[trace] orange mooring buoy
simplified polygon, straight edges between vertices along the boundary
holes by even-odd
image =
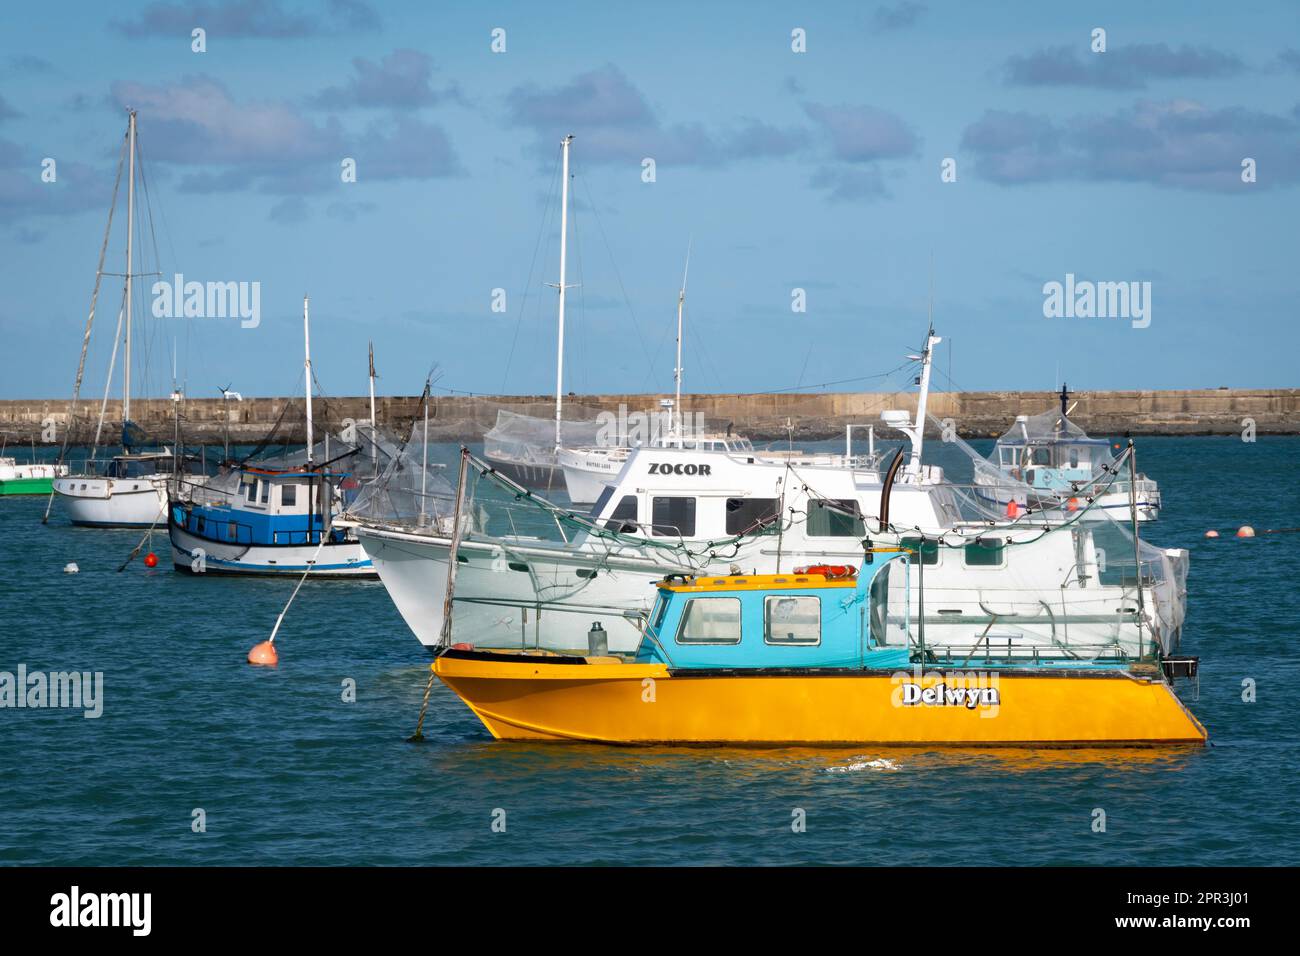
[[[1015,519],[1018,515],[1018,503],[1015,499],[1008,501],[1006,508],[1006,513],[1007,517]]]
[[[151,569],[156,567],[158,563],[158,559],[156,553],[150,552],[145,555],[144,562],[146,567]]]
[[[1077,511],[1079,507],[1079,500],[1075,497],[1068,498],[1067,509],[1072,512]]]
[[[1251,538],[1255,537],[1256,533],[1252,526],[1246,525],[1239,528],[1236,534],[1237,538]]]
[[[265,641],[253,646],[248,655],[248,663],[256,665],[275,666],[278,662],[278,654],[272,641]]]

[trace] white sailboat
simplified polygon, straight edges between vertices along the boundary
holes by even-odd
[[[96,527],[148,527],[158,522],[165,513],[167,501],[167,483],[177,466],[171,449],[133,452],[131,413],[132,373],[132,329],[134,270],[133,249],[137,147],[136,142],[136,111],[129,110],[126,149],[128,167],[127,190],[127,229],[122,320],[125,326],[123,376],[122,428],[123,452],[99,467],[89,461],[85,473],[54,478],[53,491],[73,524]],[[96,282],[96,298],[103,273],[102,254]],[[94,298],[86,333],[87,344],[94,311]],[[103,424],[104,409],[101,405],[100,428]],[[115,337],[113,353],[115,359],[118,341]],[[109,230],[114,212],[110,208]],[[100,437],[97,429],[95,445]],[[109,380],[113,370],[110,362]]]

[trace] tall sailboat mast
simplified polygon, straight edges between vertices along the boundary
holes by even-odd
[[[674,413],[674,432],[677,438],[678,446],[682,447],[681,386],[683,369],[682,364],[683,320],[684,300],[688,274],[691,244],[688,240],[688,250],[684,269],[683,280],[679,293],[677,319],[676,362],[674,372],[675,386]]]
[[[304,321],[305,375],[306,425],[306,442],[307,464],[309,471],[313,465],[313,451],[314,447],[312,405],[312,372],[310,354],[309,325],[309,300],[305,294],[303,310]]]
[[[562,141],[562,198],[561,221],[560,268],[558,290],[558,313],[557,366],[555,404],[555,447],[557,451],[561,448],[562,440],[563,365],[564,353],[567,233],[567,217],[569,174],[569,151],[573,136],[568,134]]]
[[[136,145],[136,110],[129,110],[128,131],[128,153],[129,171],[128,175],[126,264],[125,287],[125,324],[123,427],[124,441],[128,435],[127,425],[130,419],[131,380],[132,362],[132,290],[134,214],[134,192]]]

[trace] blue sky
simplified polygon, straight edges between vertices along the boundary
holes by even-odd
[[[230,319],[153,319],[139,294],[135,372],[142,394],[166,394],[172,345],[188,394],[208,397],[228,383],[245,394],[294,394],[301,377],[301,295],[312,295],[313,364],[327,394],[363,394],[366,340],[374,339],[382,394],[416,394],[435,363],[444,389],[535,394],[553,389],[557,223],[551,192],[560,137],[575,133],[570,276],[567,387],[582,392],[671,390],[671,328],[689,240],[687,391],[761,391],[794,387],[875,390],[923,336],[933,267],[940,388],[1144,388],[1297,385],[1296,230],[1300,180],[1300,7],[1295,4],[959,2],[554,4],[177,0],[158,3],[7,4],[0,15],[0,397],[59,397],[70,393],[128,105],[136,107],[162,273],[200,281],[260,281],[262,324],[249,329]],[[1139,329],[1124,319],[1044,318],[1042,285],[1070,274],[1095,281],[1150,281],[1151,326]],[[89,394],[103,389],[121,280],[106,277],[87,374]],[[105,271],[123,272],[124,231],[118,219]],[[43,158],[57,160],[57,182],[40,182]],[[191,51],[192,28],[207,30],[207,52]],[[357,160],[357,182],[340,181],[344,157]],[[1256,159],[1257,181],[1241,182],[1242,158]],[[791,312],[792,289],[806,290],[807,312]],[[493,289],[506,289],[507,312],[491,312]],[[492,29],[505,29],[506,53],[491,52]],[[642,158],[656,159],[656,182],[642,182]],[[957,181],[941,182],[941,162],[956,159]],[[806,30],[806,53],[791,51],[793,29]],[[1106,52],[1091,51],[1095,27],[1106,29]]]

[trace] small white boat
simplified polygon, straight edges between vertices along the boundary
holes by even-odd
[[[127,167],[126,188],[126,255],[122,306],[117,330],[91,456],[84,469],[55,479],[52,490],[74,525],[94,527],[146,527],[165,523],[168,481],[178,470],[174,451],[143,439],[131,418],[133,355],[132,351],[133,279],[139,277],[141,264],[135,261],[134,250],[137,162],[137,116],[134,110],[129,111],[123,159]],[[94,459],[105,420],[108,391],[112,380],[119,338],[124,350],[122,400],[122,452],[103,463]],[[104,276],[104,256],[108,247],[108,232],[101,252],[91,309],[87,322],[70,419],[75,421],[84,365],[101,282]],[[120,165],[113,195],[116,201],[123,171]],[[110,232],[115,209],[109,210]]]
[[[149,527],[155,524],[164,524],[167,499],[167,482],[173,475],[173,457],[170,451],[152,453],[115,455],[106,465],[102,474],[88,473],[55,478],[53,488],[70,520],[75,525],[91,527]]]

